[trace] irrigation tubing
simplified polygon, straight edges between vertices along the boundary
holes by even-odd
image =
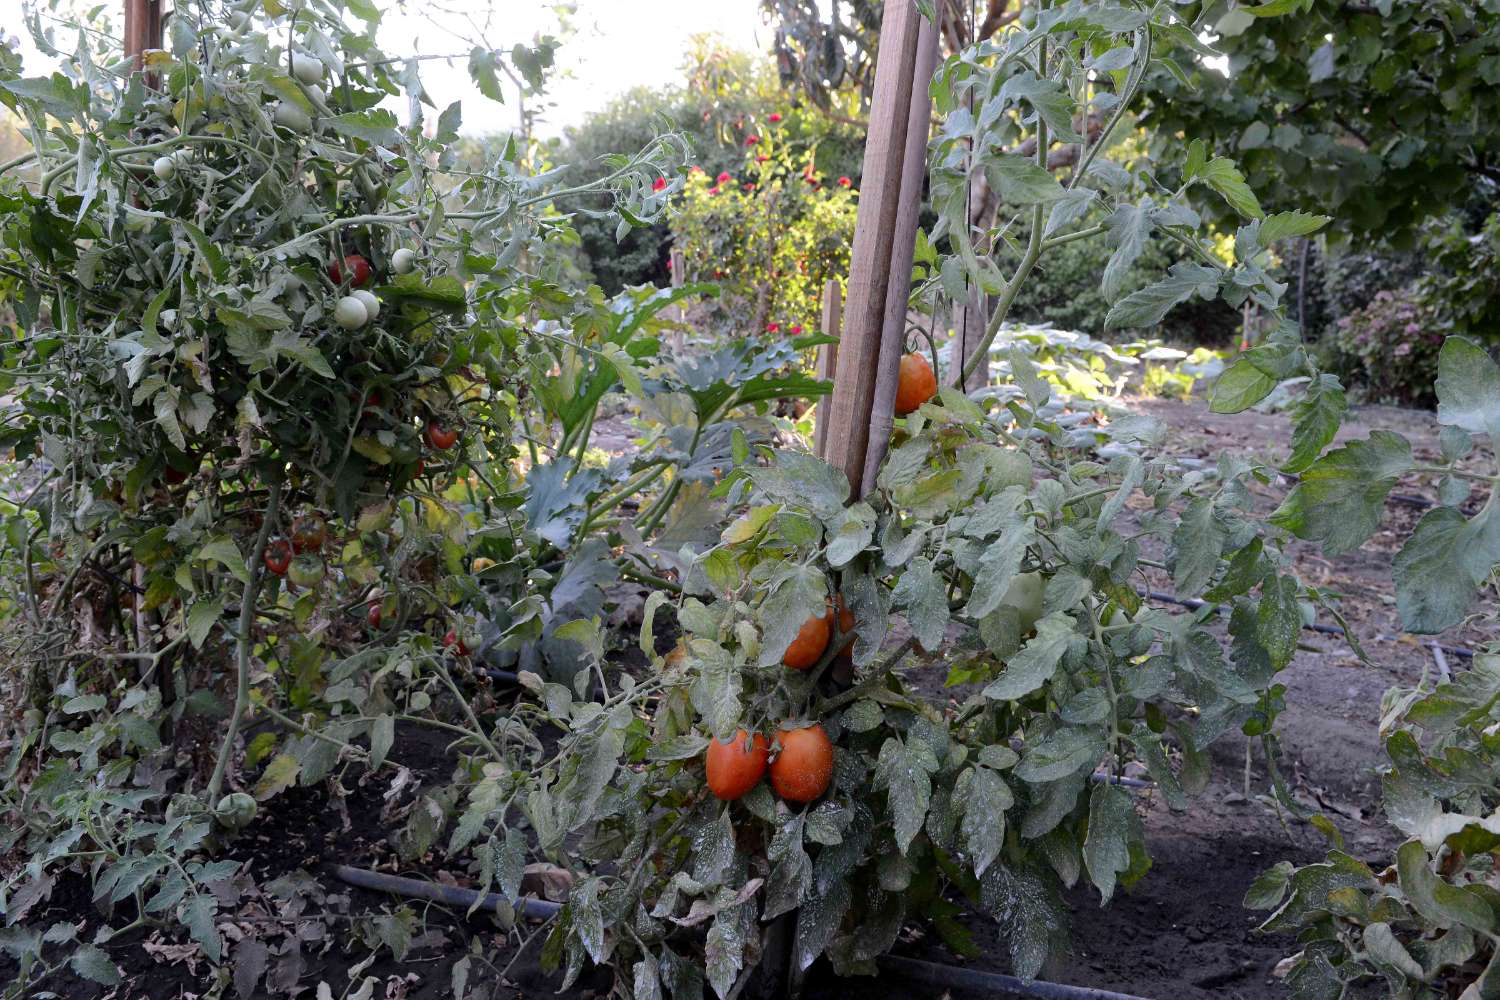
[[[933,986],[971,990],[986,996],[1010,994],[1047,1000],[1150,1000],[1148,998],[1101,989],[1066,985],[1037,980],[1027,980],[1008,975],[896,956],[888,955],[878,959],[879,967],[885,972],[899,977]]]
[[[938,986],[974,990],[986,995],[1009,994],[1046,1000],[1150,1000],[1143,997],[1099,989],[1058,984],[1040,980],[1024,980],[1016,977],[894,956],[884,956],[878,962],[883,971],[902,978]],[[429,900],[467,909],[478,903],[482,909],[495,909],[508,901],[501,895],[381,873],[345,865],[334,865],[331,870],[338,879],[353,886],[415,899]],[[517,915],[536,920],[549,919],[560,911],[562,904],[553,901],[524,898],[516,904]]]
[[[1182,598],[1166,592],[1137,589],[1142,596],[1196,610],[1209,606],[1207,602],[1197,599]],[[1465,647],[1453,646],[1431,642],[1423,642],[1422,645],[1449,655],[1471,660],[1476,654],[1474,650]],[[1319,623],[1303,624],[1304,629],[1324,634],[1339,636],[1346,636],[1346,631],[1342,627]],[[1393,641],[1396,637],[1378,635],[1378,639]]]
[[[345,865],[333,865],[332,870],[335,877],[348,884],[376,891],[382,891],[410,898],[427,900],[467,908],[474,906],[477,900],[481,909],[498,911],[501,905],[510,905],[503,895],[492,893],[481,894],[475,890],[377,872]],[[549,919],[560,911],[562,903],[525,897],[515,904],[516,915],[539,920]]]

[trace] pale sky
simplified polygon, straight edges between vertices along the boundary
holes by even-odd
[[[553,135],[632,87],[678,81],[689,37],[699,33],[719,33],[732,47],[749,51],[767,51],[773,34],[762,22],[757,0],[577,0],[573,34],[565,38],[556,60],[566,73],[554,81],[546,97],[553,105],[539,131]],[[449,65],[436,60],[423,63],[423,83],[440,110],[454,100],[462,100],[465,134],[495,132],[515,126],[517,111],[513,103],[499,105],[481,95],[468,80],[465,39],[482,35],[490,45],[507,51],[516,42],[530,42],[537,33],[555,33],[557,21],[550,4],[517,0],[458,0],[430,5],[410,4],[405,12],[390,0],[376,0],[383,10],[380,32],[381,46],[392,55],[466,53]],[[0,32],[20,36],[27,75],[43,75],[55,67],[35,49],[21,19],[22,0],[0,0]],[[60,49],[72,50],[72,35],[64,28],[56,34]],[[447,13],[414,13],[444,7]],[[123,0],[102,0],[109,8]],[[111,17],[118,27],[123,16]]]

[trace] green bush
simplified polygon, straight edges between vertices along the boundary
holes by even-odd
[[[692,173],[672,222],[673,241],[683,250],[688,280],[713,280],[724,290],[707,318],[710,331],[724,335],[818,329],[820,293],[827,279],[845,280],[855,223],[856,203],[851,180],[846,174],[826,183],[806,148],[791,140],[781,122],[769,123],[764,134],[757,134],[740,172],[726,170],[712,176],[700,170]]]
[[[1470,337],[1488,347],[1500,342],[1500,210],[1489,215],[1478,232],[1470,235],[1456,218],[1436,232],[1430,240],[1432,269],[1417,282],[1416,293],[1442,323],[1446,332]]]
[[[1348,384],[1363,385],[1370,399],[1408,404],[1426,405],[1431,402],[1439,350],[1444,339],[1440,322],[1432,308],[1409,289],[1402,291],[1381,290],[1365,308],[1355,310],[1338,319],[1328,352],[1330,364]]]
[[[793,105],[779,84],[771,61],[728,49],[712,38],[698,37],[688,56],[683,83],[662,88],[635,88],[568,130],[550,151],[556,163],[563,164],[569,185],[596,180],[611,171],[605,157],[618,149],[642,147],[665,128],[687,135],[696,151],[694,161],[708,177],[743,170],[747,138],[775,129],[807,150],[817,170],[830,176],[858,176],[864,137],[854,127],[827,117],[815,109]],[[629,285],[668,283],[671,233],[666,224],[633,229],[617,242],[614,222],[581,214],[573,220],[579,235],[582,263],[605,292],[612,294]]]

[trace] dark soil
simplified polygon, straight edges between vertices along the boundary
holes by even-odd
[[[1072,948],[1043,972],[1048,980],[1173,1000],[1274,998],[1287,995],[1273,971],[1295,942],[1254,931],[1261,916],[1240,905],[1248,886],[1264,869],[1282,858],[1304,863],[1320,858],[1328,844],[1310,825],[1277,814],[1264,799],[1264,762],[1254,754],[1245,786],[1245,742],[1227,737],[1214,746],[1215,779],[1187,813],[1174,814],[1147,791],[1139,798],[1154,864],[1145,878],[1101,909],[1096,891],[1081,886],[1070,893]],[[1421,510],[1392,505],[1383,531],[1358,551],[1333,561],[1300,543],[1291,550],[1302,579],[1342,593],[1344,612],[1377,665],[1365,666],[1337,636],[1306,634],[1309,646],[1284,673],[1289,707],[1277,725],[1296,798],[1336,821],[1352,853],[1383,866],[1397,841],[1380,814],[1376,770],[1382,760],[1376,734],[1381,693],[1394,684],[1411,684],[1435,668],[1431,652],[1411,637],[1400,637],[1390,579],[1391,559]],[[354,932],[362,918],[394,911],[403,901],[341,885],[329,873],[330,864],[343,863],[464,885],[469,873],[445,869],[440,850],[415,865],[400,865],[386,835],[384,782],[346,772],[338,798],[328,786],[286,791],[230,846],[228,856],[242,860],[258,886],[304,871],[312,878],[319,901],[308,911],[330,916],[328,936],[304,941],[302,965],[282,957],[284,981],[296,981],[310,997],[320,981],[343,994],[350,966],[371,954]],[[411,953],[399,964],[385,948],[362,973],[380,978],[377,999],[449,997],[453,964],[477,942],[487,963],[474,962],[469,997],[555,996],[556,980],[539,971],[537,940],[510,967],[506,986],[495,986],[498,970],[508,968],[528,927],[507,934],[490,915],[470,918],[440,906],[411,902],[418,919]],[[111,943],[107,950],[128,977],[125,986],[106,992],[63,972],[44,985],[65,998],[193,998],[210,989],[206,965],[189,961],[180,939],[138,932]],[[1214,415],[1199,401],[1140,400],[1131,405],[1170,424],[1173,453],[1214,461],[1219,451],[1240,451],[1273,463],[1282,456],[1263,452],[1267,442],[1289,441],[1289,421],[1277,414]],[[393,753],[422,787],[444,784],[454,765],[441,734],[402,728]],[[1411,437],[1419,453],[1436,453],[1435,427],[1427,413],[1368,406],[1353,412],[1340,437],[1360,437],[1379,426]],[[858,982],[838,981],[817,965],[807,982],[808,997],[878,1000],[940,994],[887,976]],[[61,880],[43,912],[32,912],[30,922],[82,921],[85,940],[101,925],[84,878]],[[967,965],[977,969],[1007,972],[1006,946],[991,922],[976,918],[969,925],[985,956]],[[903,937],[899,953],[950,964],[958,961],[916,922]],[[562,995],[578,999],[608,994],[608,983],[595,977]],[[1265,511],[1272,510],[1292,485],[1280,480],[1259,490]],[[244,923],[257,905],[274,915],[276,902],[262,899],[229,910],[225,918]],[[914,680],[931,695],[942,698],[942,678],[935,667]],[[1493,636],[1469,632],[1440,637],[1443,642],[1470,647]],[[15,967],[0,957],[0,983],[11,978]],[[948,991],[955,998],[1004,995]],[[1398,491],[1420,493],[1414,483]]]

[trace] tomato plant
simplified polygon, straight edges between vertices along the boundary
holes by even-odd
[[[1267,931],[1297,931],[1302,948],[1291,960],[1288,980],[1297,996],[1340,996],[1366,977],[1379,977],[1393,996],[1483,996],[1500,982],[1500,957],[1493,948],[1495,860],[1500,841],[1494,810],[1500,802],[1500,748],[1495,741],[1495,707],[1500,701],[1500,652],[1493,642],[1476,652],[1469,670],[1388,691],[1382,703],[1381,733],[1388,762],[1380,775],[1386,815],[1405,839],[1388,868],[1375,870],[1337,845],[1324,862],[1299,867],[1284,861],[1265,873],[1250,890],[1246,905],[1272,911],[1262,926]],[[1273,519],[1332,553],[1359,546],[1379,527],[1385,498],[1403,474],[1417,472],[1437,480],[1439,503],[1420,518],[1394,561],[1397,605],[1404,628],[1418,634],[1438,633],[1470,617],[1495,622],[1494,581],[1500,566],[1496,469],[1475,470],[1475,434],[1500,435],[1500,366],[1474,341],[1452,336],[1440,348],[1436,386],[1441,453],[1436,464],[1419,463],[1407,438],[1382,430],[1311,459]],[[1490,489],[1485,504],[1471,517],[1459,508],[1477,485]],[[1317,405],[1317,385],[1306,390],[1303,406]]]

